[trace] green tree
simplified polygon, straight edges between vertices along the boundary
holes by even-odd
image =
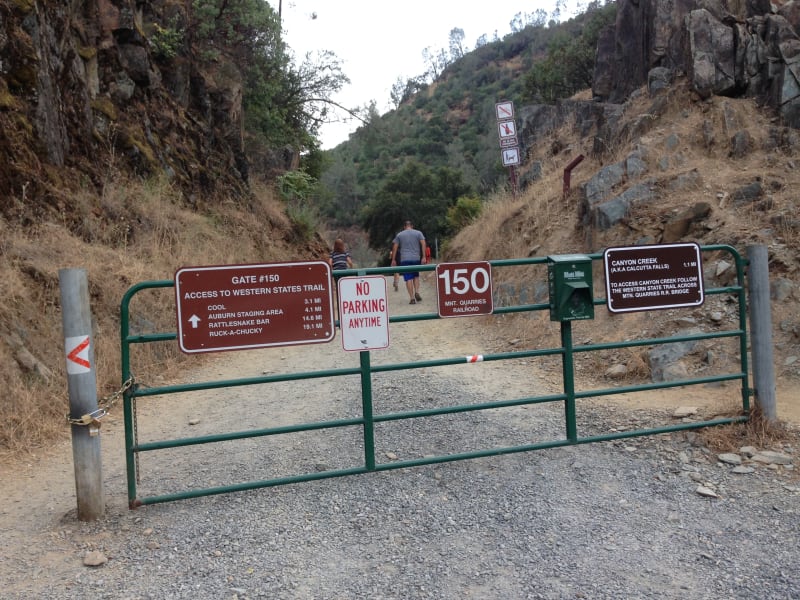
[[[516,33],[522,30],[525,25],[524,20],[523,13],[519,12],[521,13],[516,13],[510,22],[509,25],[512,33]]]
[[[443,67],[441,66],[437,57],[436,51],[432,50],[431,47],[427,47],[422,50],[422,57],[424,62],[427,66],[427,70],[425,76],[430,78],[431,81],[435,81],[439,76]]]
[[[323,185],[330,192],[325,205],[325,214],[333,226],[347,227],[358,222],[364,195],[359,184],[355,164],[346,157],[337,156],[333,162],[323,175],[321,181]]]
[[[300,170],[286,172],[277,179],[279,194],[286,204],[286,212],[292,223],[296,234],[303,240],[310,240],[314,233],[320,226],[319,203],[316,199],[319,192],[319,183],[315,178]]]
[[[417,162],[411,161],[389,177],[374,199],[366,207],[363,214],[363,227],[368,233],[369,243],[372,248],[380,251],[389,246],[397,231],[401,230],[403,221],[409,219],[425,234],[428,239],[445,238],[450,230],[447,221],[447,212],[449,207],[455,204],[458,198],[471,192],[470,188],[462,180],[460,171],[444,167],[431,169]]]
[[[331,157],[320,148],[320,142],[316,139],[312,139],[307,146],[307,151],[301,155],[300,162],[300,169],[311,176],[316,180],[320,180],[324,172],[328,169],[332,162]]]
[[[393,85],[390,92],[390,99],[396,110],[402,104],[409,101],[412,97],[424,89],[427,85],[422,77],[409,78],[405,80],[399,77]]]
[[[525,81],[524,92],[527,99],[549,103],[553,103],[560,99],[569,97],[581,90],[591,87],[594,68],[595,54],[599,34],[603,27],[613,22],[616,12],[616,4],[610,4],[601,8],[593,9],[579,35],[575,36],[565,31],[560,32],[550,41],[546,58],[535,64]]]
[[[449,45],[450,57],[453,62],[463,57],[468,50],[464,47],[464,42],[465,34],[463,29],[459,28],[454,28],[450,31],[449,38]]]
[[[339,107],[331,97],[350,81],[343,73],[339,59],[331,52],[322,52],[314,56],[308,55],[297,65],[281,37],[281,23],[278,15],[265,0],[194,0],[191,30],[198,49],[198,58],[215,67],[218,73],[227,70],[231,78],[240,77],[243,81],[243,96],[244,122],[247,132],[274,147],[288,145],[300,150],[312,149],[320,126],[328,121],[332,107]]]
[[[284,70],[276,69],[271,57],[262,55],[252,60],[244,93],[244,104],[247,129],[263,135],[278,145],[289,144],[302,150],[309,148],[318,134],[320,126],[330,120],[333,107],[344,108],[331,100],[331,96],[340,90],[349,79],[342,73],[339,59],[330,52],[325,51],[317,54],[313,60],[309,55],[299,66],[289,63],[284,65]]]
[[[304,202],[308,200],[314,193],[317,182],[315,179],[303,171],[298,170],[296,171],[289,171],[278,177],[278,189],[281,197],[285,202],[290,203],[296,201]]]

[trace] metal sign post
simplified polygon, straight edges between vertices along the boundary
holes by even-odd
[[[78,519],[84,521],[94,520],[103,516],[105,508],[102,480],[102,466],[99,429],[99,422],[93,417],[98,414],[94,352],[91,342],[91,319],[87,277],[85,269],[61,269],[59,273],[63,329],[65,340],[66,368],[68,380],[68,386],[73,455],[76,487]]]
[[[509,172],[512,194],[515,198],[517,194],[516,166],[520,164],[520,152],[518,142],[516,125],[514,119],[514,109],[512,101],[501,101],[496,104],[496,115],[498,123],[498,132],[503,166],[509,168]]]
[[[752,334],[753,379],[756,393],[756,402],[763,412],[765,418],[773,424],[777,419],[777,407],[774,365],[768,258],[768,248],[763,245],[755,245],[747,247],[747,256],[749,264],[749,287],[750,319]]]

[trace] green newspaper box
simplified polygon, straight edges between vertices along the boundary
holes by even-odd
[[[578,254],[564,255],[548,256],[548,277],[550,301],[550,317],[552,321],[566,321],[594,319],[592,269],[592,261],[589,256]]]

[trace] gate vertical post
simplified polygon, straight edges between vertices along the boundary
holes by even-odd
[[[97,398],[94,350],[91,333],[91,317],[86,269],[69,268],[59,270],[63,331],[64,335],[70,414],[72,420],[97,412]],[[80,521],[94,520],[103,516],[105,509],[102,481],[102,465],[99,430],[83,424],[72,423],[71,431],[77,502],[77,516]]]
[[[772,422],[777,420],[775,379],[774,375],[770,294],[767,247],[762,245],[754,245],[747,248],[749,267],[748,272],[753,378],[755,389],[755,402],[761,409],[766,420]]]
[[[570,441],[577,441],[576,411],[575,400],[573,347],[572,338],[571,321],[561,321],[561,341],[564,352],[562,362],[562,375],[564,387],[564,392],[566,396],[565,403],[565,414],[567,437]]]
[[[135,392],[132,386],[123,392],[124,435],[125,441],[126,470],[129,508],[133,509],[137,506],[136,499],[137,495],[136,458],[134,450],[135,437],[134,432],[134,420],[133,405]],[[130,309],[129,311],[130,300],[134,293],[134,287],[126,292],[121,302],[120,313],[121,371],[123,384],[131,378],[130,359],[130,347],[128,339],[130,333],[129,320]]]
[[[374,426],[372,396],[370,351],[362,351],[360,354],[362,401],[363,432],[364,442],[365,466],[369,471],[373,471],[375,467],[374,438]]]

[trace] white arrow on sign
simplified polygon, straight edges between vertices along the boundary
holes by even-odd
[[[188,320],[192,323],[192,328],[197,328],[198,326],[199,321],[203,320],[202,319],[196,315],[192,315]]]

